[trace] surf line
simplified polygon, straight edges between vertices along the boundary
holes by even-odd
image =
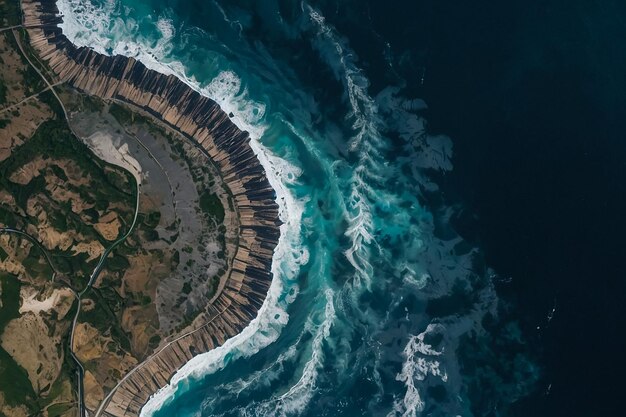
[[[86,47],[76,47],[63,34],[59,25],[62,21],[55,0],[22,0],[23,24],[27,29],[32,47],[57,78],[80,91],[103,99],[120,101],[142,110],[191,141],[215,162],[226,184],[231,191],[240,218],[239,245],[223,290],[212,303],[206,307],[204,324],[187,333],[177,335],[160,349],[124,376],[95,411],[95,416],[138,416],[142,407],[154,393],[166,386],[178,369],[195,356],[209,351],[241,332],[256,316],[265,299],[272,280],[271,270],[274,252],[280,236],[279,206],[276,202],[276,193],[268,180],[264,169],[252,148],[248,133],[240,130],[213,100],[199,94],[173,75],[165,75],[150,69],[135,59],[122,56],[106,56]]]

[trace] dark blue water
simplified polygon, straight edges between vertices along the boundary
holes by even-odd
[[[625,86],[626,55],[620,41],[626,39],[625,10],[619,3],[545,0],[532,2],[390,1],[294,2],[122,0],[83,2],[63,0],[64,32],[77,44],[92,46],[104,53],[135,56],[154,69],[176,75],[232,113],[237,124],[251,133],[253,144],[277,192],[284,226],[274,260],[274,282],[260,316],[239,336],[209,354],[195,358],[143,411],[156,416],[197,415],[571,416],[618,415],[624,365],[624,289],[622,269],[626,178],[624,134],[626,125]]]
[[[566,1],[510,2],[500,4],[441,2],[425,20],[438,23],[428,29],[434,41],[430,60],[431,78],[423,94],[432,111],[427,115],[432,131],[444,131],[454,138],[456,155],[455,174],[450,183],[478,218],[461,233],[479,240],[489,265],[514,280],[499,293],[515,301],[532,344],[541,348],[545,384],[551,384],[550,394],[529,397],[518,415],[563,416],[621,415],[624,407],[620,399],[621,377],[626,369],[626,342],[617,329],[624,328],[626,297],[623,267],[626,198],[625,144],[626,120],[625,79],[626,51],[621,41],[626,35],[626,6],[623,2]],[[546,313],[556,305],[553,321],[546,323]]]

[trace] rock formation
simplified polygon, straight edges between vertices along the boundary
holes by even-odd
[[[199,94],[174,76],[167,76],[147,68],[135,59],[121,56],[108,57],[85,47],[75,47],[64,35],[57,25],[62,21],[54,0],[22,0],[24,19],[32,46],[58,79],[86,93],[106,99],[119,100],[149,113],[194,142],[215,162],[233,195],[240,220],[239,243],[230,274],[221,292],[208,307],[195,329],[179,336],[165,345],[122,379],[102,406],[100,415],[115,416],[136,416],[152,394],[167,384],[175,372],[194,356],[222,345],[226,340],[242,331],[256,315],[266,296],[272,278],[271,267],[273,252],[279,237],[278,207],[275,201],[275,194],[266,177],[264,170],[250,146],[248,133],[240,131],[214,101]]]

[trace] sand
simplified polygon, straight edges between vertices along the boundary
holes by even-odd
[[[119,140],[107,132],[102,131],[98,131],[83,140],[99,158],[111,164],[122,167],[131,173],[135,177],[137,184],[141,184],[142,178],[142,168],[138,161],[130,155],[127,144],[123,144],[119,145]]]
[[[42,300],[38,300],[37,297],[39,293],[33,287],[23,286],[20,291],[21,300],[21,305],[19,309],[19,313],[22,314],[29,312],[36,314],[43,312],[48,312],[54,308],[58,308],[63,303],[74,298],[73,293],[68,289],[57,289],[53,290],[51,295]]]

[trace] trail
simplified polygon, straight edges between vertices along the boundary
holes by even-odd
[[[135,191],[136,197],[134,215],[133,220],[126,234],[119,238],[108,247],[102,254],[98,263],[94,269],[86,286],[82,291],[75,293],[77,298],[77,310],[72,322],[70,333],[69,352],[78,369],[77,383],[78,409],[78,413],[79,417],[85,417],[88,415],[84,404],[84,390],[83,386],[84,368],[82,364],[73,351],[73,344],[76,324],[81,311],[81,304],[82,296],[92,288],[93,284],[97,279],[106,261],[106,259],[113,249],[126,240],[134,230],[138,218],[140,193],[138,184],[135,178]],[[72,128],[66,107],[54,88],[64,82],[51,83],[33,63],[22,45],[20,37],[16,34],[15,29],[18,27],[27,27],[22,24],[16,27],[6,28],[10,29],[22,54],[30,65],[38,74],[48,87],[43,91],[50,90],[56,98],[62,109],[67,125],[72,133],[77,138],[81,137]],[[36,240],[26,233],[11,229],[10,231],[23,234],[36,241]],[[50,260],[46,254],[48,261]],[[56,274],[56,270],[53,278]]]
[[[24,98],[18,102],[8,106],[0,110],[0,114],[2,114],[5,112],[17,107],[27,101],[38,96],[46,91],[48,91],[51,87],[47,87],[42,90],[25,98]],[[62,82],[58,82],[54,84],[51,86],[56,86],[62,84]]]
[[[53,272],[51,280],[53,283],[57,275],[57,271],[52,262],[51,258],[49,254],[43,245],[33,236],[23,231],[17,229],[9,228],[0,228],[0,234],[4,233],[15,234],[25,237],[36,245],[40,249],[47,261]]]
[[[180,335],[166,344],[139,363],[132,369],[113,387],[105,398],[101,401],[99,406],[93,417],[100,417],[112,397],[120,386],[146,363],[153,357],[158,355],[162,351],[181,339],[206,327],[221,316],[227,310],[227,306],[225,308],[208,321],[201,326]],[[144,148],[163,171],[168,181],[170,180],[169,176],[158,160],[149,149],[137,136],[125,129],[126,133],[133,138]],[[213,163],[209,155],[203,148],[192,141],[189,141],[193,146],[207,157],[207,159]],[[238,233],[235,247],[235,251],[231,259],[235,258],[239,250],[240,244],[239,239],[240,237]],[[220,287],[210,302],[218,297],[224,285],[220,282]],[[239,220],[240,215],[238,207],[234,205],[235,214]],[[232,272],[232,267],[229,267],[227,277],[224,281],[228,280]],[[217,169],[216,171],[223,181],[222,173]],[[170,189],[173,190],[173,188],[170,181]],[[176,208],[176,199],[174,203]]]

